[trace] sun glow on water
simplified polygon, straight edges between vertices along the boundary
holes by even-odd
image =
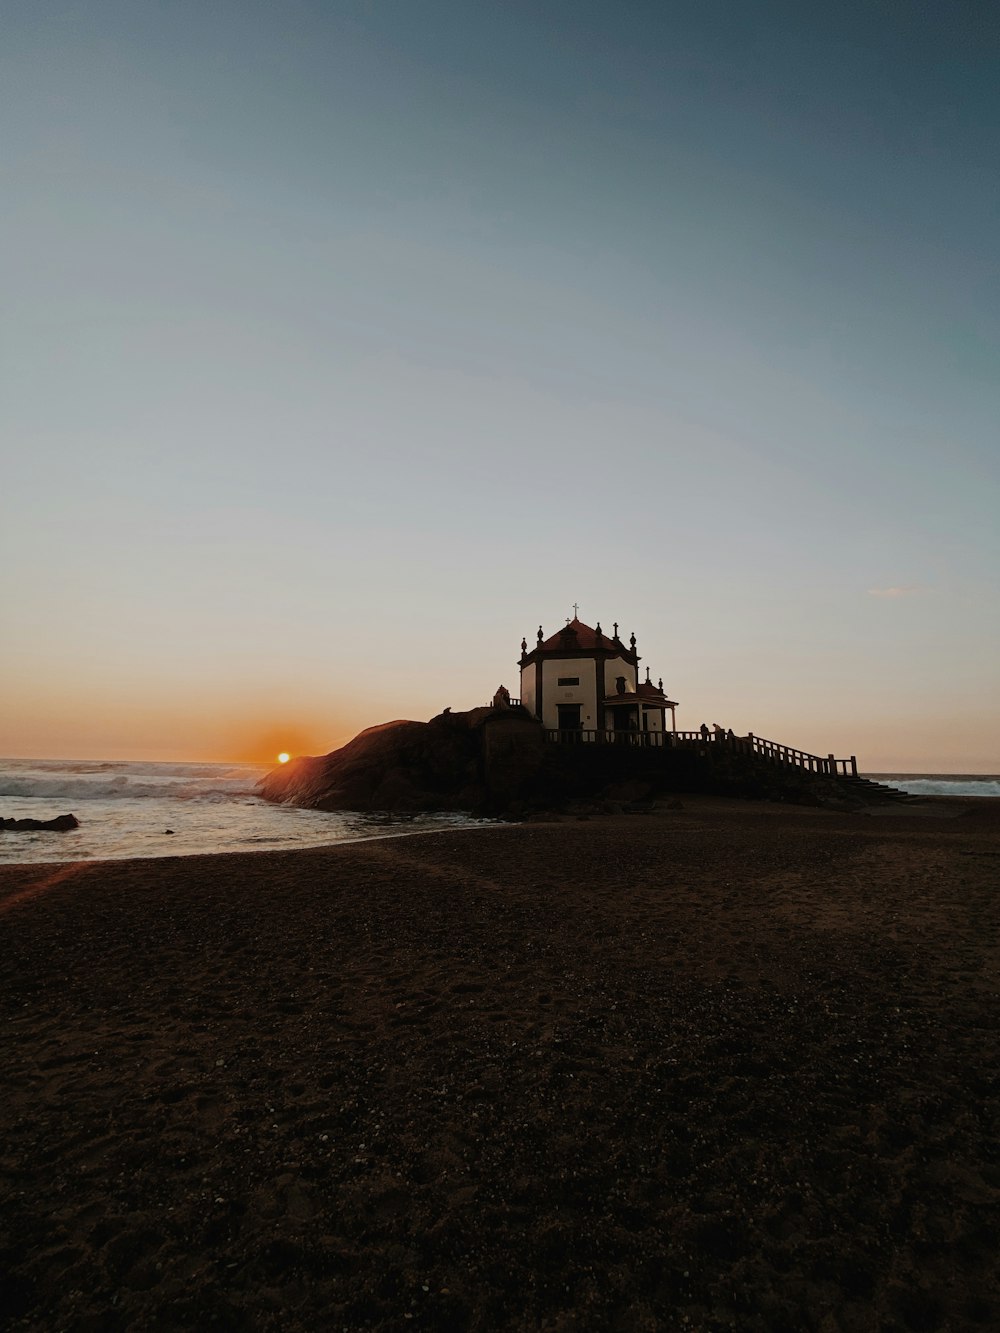
[[[263,801],[255,788],[273,766],[273,751],[271,764],[239,764],[79,761],[73,762],[0,759],[0,796],[3,815],[47,820],[56,809],[76,812],[80,825],[68,832],[30,831],[0,837],[0,863],[76,862],[264,850],[287,850],[441,827],[464,827],[477,823],[459,815],[437,814],[397,819],[346,812],[319,812]]]

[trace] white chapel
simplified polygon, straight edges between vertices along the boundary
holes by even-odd
[[[522,639],[520,663],[520,703],[549,730],[563,732],[593,732],[595,737],[606,732],[659,733],[676,730],[675,711],[677,703],[665,696],[662,678],[654,686],[647,667],[645,682],[638,679],[640,657],[636,651],[636,636],[632,633],[627,645],[620,640],[617,622],[610,637],[603,633],[599,622],[593,629],[575,616],[561,629],[546,639],[539,625],[536,644],[529,653],[526,639]]]

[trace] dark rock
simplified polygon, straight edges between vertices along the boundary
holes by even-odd
[[[501,709],[483,708],[461,713],[446,711],[426,723],[401,720],[367,729],[342,748],[322,757],[302,757],[269,773],[257,787],[266,800],[325,810],[393,811],[398,813],[453,809],[503,814],[530,796],[533,779],[543,761],[542,727],[520,706]]]
[[[859,793],[832,777],[772,762],[725,744],[653,748],[590,744],[562,745],[545,743],[543,727],[522,706],[444,712],[426,723],[400,720],[367,729],[342,748],[325,756],[297,758],[268,774],[257,787],[263,799],[315,809],[407,813],[437,810],[459,810],[514,819],[558,811],[573,818],[621,811],[638,814],[663,809],[662,801],[686,792],[818,806],[859,801]]]
[[[632,779],[626,781],[613,784],[607,788],[605,794],[609,800],[627,805],[646,800],[653,794],[653,785],[648,781]]]
[[[73,814],[66,814],[47,820],[39,820],[31,818],[16,819],[12,818],[0,818],[0,830],[13,831],[69,831],[79,827],[79,822]]]

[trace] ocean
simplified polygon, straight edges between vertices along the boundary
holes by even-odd
[[[266,803],[255,794],[255,785],[271,766],[240,764],[19,760],[0,760],[0,817],[48,819],[64,813],[75,813],[81,827],[71,832],[0,832],[0,862],[75,861],[299,848],[442,828],[467,827],[487,822],[448,812],[407,817],[346,812],[325,813]],[[916,795],[1000,797],[1000,775],[866,774]]]
[[[344,812],[326,813],[270,804],[255,795],[255,785],[272,766],[240,764],[14,760],[0,760],[0,817],[46,819],[72,812],[81,823],[76,831],[0,832],[0,863],[118,859],[261,850],[286,850],[440,828],[468,827],[487,822],[448,812],[407,817]]]

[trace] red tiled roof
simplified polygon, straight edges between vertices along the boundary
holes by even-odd
[[[647,681],[639,684],[636,691],[637,695],[657,700],[661,700],[665,697],[662,691],[655,686],[651,682]]]
[[[546,652],[558,651],[567,647],[585,650],[592,650],[598,646],[598,636],[595,629],[575,618],[562,630],[558,631],[540,644],[536,644],[534,649]],[[599,646],[606,651],[616,652],[622,649],[629,651],[621,641],[616,645],[614,641],[602,632]],[[575,630],[575,636],[567,636],[567,630]]]

